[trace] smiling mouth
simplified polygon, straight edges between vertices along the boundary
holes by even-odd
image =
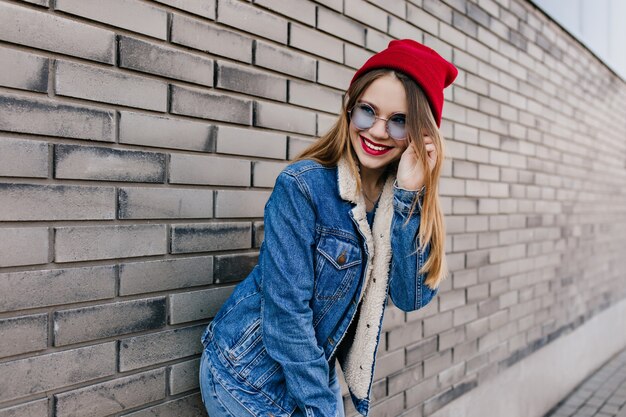
[[[393,149],[393,147],[375,144],[360,134],[359,137],[361,140],[362,148],[369,154],[378,156],[384,154]]]

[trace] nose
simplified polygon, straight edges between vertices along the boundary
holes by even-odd
[[[372,136],[380,138],[387,138],[388,134],[386,128],[386,121],[383,119],[377,118],[372,126],[369,130],[369,132]]]

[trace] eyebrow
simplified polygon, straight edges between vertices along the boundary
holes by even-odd
[[[358,100],[369,105],[373,107],[374,109],[374,110],[378,111],[379,109],[376,105],[368,101],[364,100],[360,99],[362,100]]]
[[[358,101],[369,105],[375,110],[378,115],[379,109],[375,104],[374,104],[368,101],[361,99],[358,100]],[[390,113],[390,116],[393,115],[401,114],[406,116],[406,113],[401,111],[398,111]]]

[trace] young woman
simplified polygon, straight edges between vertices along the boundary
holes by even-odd
[[[445,235],[443,217],[438,197],[438,181],[444,155],[444,142],[439,132],[444,90],[457,76],[456,68],[428,47],[411,40],[393,40],[386,49],[370,58],[355,74],[347,92],[343,108],[334,127],[279,174],[272,194],[265,207],[264,238],[257,265],[245,280],[240,283],[201,336],[204,349],[200,366],[201,395],[210,417],[289,416],[328,417],[344,415],[342,396],[335,371],[335,357],[340,363],[355,408],[363,415],[368,415],[376,353],[388,294],[397,307],[408,312],[425,306],[435,296],[446,271],[444,245]]]

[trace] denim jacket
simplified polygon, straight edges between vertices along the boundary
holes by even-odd
[[[421,203],[405,225],[415,192],[399,189],[392,174],[387,179],[380,198],[371,230],[366,218],[365,202],[347,162],[342,158],[336,167],[326,167],[309,160],[292,163],[281,172],[265,208],[264,239],[257,264],[248,276],[237,286],[204,332],[202,341],[215,368],[222,371],[222,383],[240,387],[232,392],[257,415],[292,416],[298,406],[307,417],[327,417],[336,415],[336,396],[328,386],[329,373],[334,371],[334,357],[339,360],[355,409],[364,416],[368,414],[376,354],[388,294],[396,306],[405,311],[416,310],[428,304],[438,291],[424,284],[425,275],[417,273],[430,254],[430,244],[423,248],[418,241]],[[337,349],[354,317],[359,306],[359,312],[353,335]]]

